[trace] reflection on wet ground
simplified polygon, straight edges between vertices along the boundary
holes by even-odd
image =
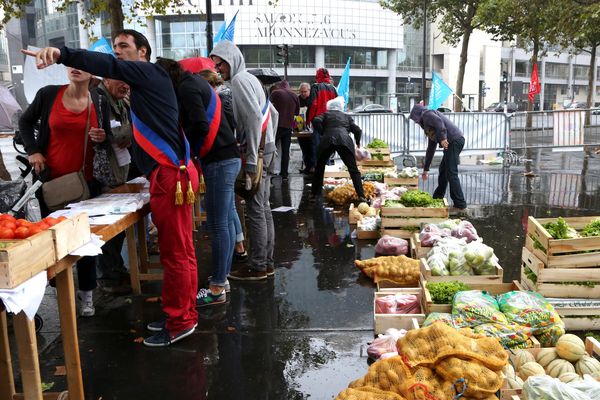
[[[153,284],[144,287],[145,297],[100,297],[95,318],[79,320],[81,354],[87,399],[126,399],[331,399],[351,381],[363,375],[367,368],[365,345],[372,336],[372,316],[373,286],[354,268],[353,259],[373,257],[375,242],[351,240],[346,211],[308,203],[306,184],[311,181],[299,175],[291,175],[288,183],[274,177],[271,202],[273,208],[283,205],[296,207],[295,211],[274,214],[277,236],[276,257],[278,264],[275,278],[266,282],[234,283],[226,305],[202,311],[197,332],[190,338],[167,349],[147,349],[133,340],[146,334],[144,324],[160,317],[159,305],[144,300],[159,293],[159,285]],[[534,161],[527,166],[461,166],[461,177],[469,205],[469,217],[487,244],[494,248],[505,271],[505,281],[518,279],[527,216],[538,217],[599,214],[598,194],[600,178],[599,159],[595,154],[585,158],[581,153],[556,153],[540,151],[530,156]],[[55,382],[55,390],[67,386],[64,377],[53,376],[54,366],[63,364],[61,340],[55,340],[57,324],[49,322],[43,330],[48,346],[41,356],[44,381]],[[199,263],[202,277],[209,275],[210,258],[205,243],[200,245]],[[431,192],[438,178],[434,175],[421,186]],[[529,171],[537,176],[526,177],[522,174]],[[53,305],[51,297],[44,302]]]

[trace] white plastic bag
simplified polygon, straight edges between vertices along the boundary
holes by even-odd
[[[596,400],[597,398],[592,398],[580,391],[558,380],[547,375],[541,376],[532,376],[528,378],[523,387],[523,396],[525,400]]]

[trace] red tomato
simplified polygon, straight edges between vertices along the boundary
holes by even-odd
[[[15,237],[19,239],[23,239],[28,237],[29,235],[29,230],[28,228],[23,226],[16,229],[14,232]]]
[[[31,224],[33,225],[27,226],[28,230],[28,236],[32,236],[38,233],[43,231],[43,229],[39,226],[35,225]]]
[[[32,225],[32,222],[29,221],[25,219],[17,219],[16,222],[17,227],[22,226],[27,226]]]
[[[51,217],[47,217],[42,220],[50,227],[51,227],[55,225],[59,222],[56,218]]]
[[[9,220],[5,220],[0,222],[0,226],[14,230],[17,228],[17,224],[14,222]]]
[[[42,220],[34,224],[39,227],[43,230],[47,230],[50,226]]]
[[[8,214],[0,214],[0,221],[4,221],[6,220],[14,222],[17,220],[12,216]]]
[[[12,229],[4,228],[5,227],[0,227],[0,239],[12,239],[15,237],[14,232]]]

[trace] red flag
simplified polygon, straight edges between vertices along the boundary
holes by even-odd
[[[533,103],[535,98],[535,95],[541,92],[537,66],[537,62],[536,64],[534,64],[532,73],[531,80],[529,87],[529,91],[528,96],[530,102]]]

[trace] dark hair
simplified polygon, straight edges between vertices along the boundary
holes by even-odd
[[[148,40],[144,35],[137,31],[132,29],[123,29],[114,33],[113,38],[113,43],[115,38],[122,35],[131,36],[133,37],[135,45],[138,50],[142,47],[146,47],[146,60],[150,62],[151,56],[151,47]]]
[[[171,79],[174,87],[178,86],[184,72],[183,68],[181,66],[177,61],[170,59],[166,58],[158,57],[155,64],[161,66],[167,73]]]
[[[204,78],[211,86],[215,88],[223,84],[224,82],[222,78],[215,72],[214,71],[209,69],[201,70],[198,74]]]

